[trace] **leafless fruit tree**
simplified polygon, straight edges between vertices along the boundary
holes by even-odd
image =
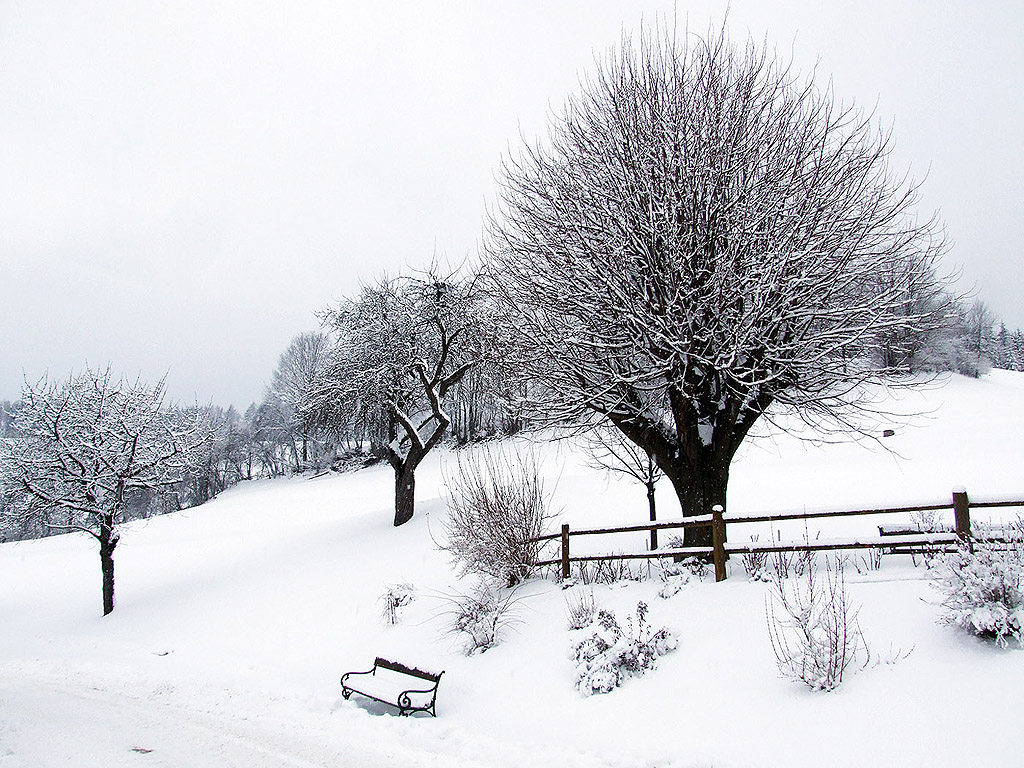
[[[606,418],[653,457],[675,489],[685,515],[703,514],[725,501],[731,460],[755,422],[771,413],[794,412],[811,422],[848,428],[867,403],[858,397],[862,384],[881,377],[873,343],[885,329],[921,327],[933,314],[909,311],[915,296],[934,287],[936,258],[944,244],[937,220],[918,221],[912,211],[917,189],[889,171],[890,138],[869,117],[795,74],[754,42],[735,49],[723,31],[681,41],[672,33],[647,33],[610,55],[552,123],[547,141],[529,147],[505,163],[501,198],[489,222],[487,244],[496,289],[525,344],[530,345],[529,374],[544,385],[537,407],[550,419]],[[704,531],[687,531],[687,542],[704,543]]]
[[[396,482],[394,526],[405,524],[414,515],[415,471],[426,455],[439,443],[452,420],[444,405],[449,391],[485,357],[486,341],[480,296],[475,279],[432,271],[420,276],[385,279],[364,288],[358,298],[344,301],[324,317],[336,342],[318,386],[312,394],[307,410],[311,418],[323,413],[329,421],[338,410],[379,414],[387,428],[386,458],[394,469]]]
[[[39,516],[47,528],[87,532],[99,542],[104,616],[114,609],[114,552],[120,537],[119,531],[131,494],[167,492],[185,479],[191,452],[207,438],[200,428],[163,408],[164,387],[162,381],[153,387],[114,378],[109,371],[87,371],[59,384],[24,385],[17,415],[18,438],[0,445],[0,475],[9,494],[16,499],[15,510],[22,514]]]

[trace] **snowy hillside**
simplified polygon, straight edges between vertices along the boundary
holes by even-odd
[[[117,610],[101,618],[99,562],[95,542],[81,534],[0,546],[0,768],[159,766],[210,768],[214,766],[632,766],[942,766],[1022,764],[1020,725],[1024,710],[1024,650],[1002,650],[938,623],[937,595],[907,557],[885,556],[880,570],[851,570],[847,581],[874,659],[833,693],[814,693],[779,676],[765,627],[766,584],[749,581],[735,557],[726,583],[692,582],[671,598],[660,598],[658,579],[593,586],[595,600],[624,618],[644,599],[653,623],[676,629],[680,648],[660,659],[659,669],[606,695],[583,697],[574,689],[564,593],[553,580],[533,580],[517,591],[513,626],[501,645],[468,658],[447,628],[452,594],[468,591],[437,547],[445,513],[443,475],[452,455],[440,451],[417,474],[417,516],[401,529],[391,527],[393,476],[386,466],[350,474],[242,484],[203,507],[126,526],[117,554]],[[972,497],[1024,493],[1024,375],[997,371],[977,381],[957,377],[890,403],[893,410],[929,412],[879,445],[813,445],[778,435],[747,445],[733,467],[728,512],[948,500],[953,485],[965,485]],[[643,489],[592,470],[569,443],[543,446],[544,467],[560,516],[575,526],[643,522],[647,509]],[[344,671],[368,669],[377,654],[446,673],[440,683],[437,718],[396,718],[384,707],[341,698],[338,680]],[[380,595],[394,583],[412,583],[418,596],[392,628],[382,623]],[[822,531],[822,536],[874,531],[880,520],[865,516]],[[594,552],[642,547],[643,537],[588,541]],[[679,515],[667,482],[658,496],[661,520]],[[734,542],[757,532],[736,530]]]

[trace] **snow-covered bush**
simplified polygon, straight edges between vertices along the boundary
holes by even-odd
[[[742,565],[748,577],[751,581],[770,581],[771,577],[768,571],[769,559],[769,553],[764,551],[753,551],[741,554],[740,559]],[[750,536],[751,544],[756,544],[759,539],[759,535],[755,534]]]
[[[1017,520],[1003,536],[984,535],[973,540],[973,551],[966,545],[959,546],[957,551],[940,558],[937,567],[932,570],[932,583],[944,593],[945,620],[977,635],[994,639],[999,646],[1006,647],[1012,639],[1024,648],[1024,518]]]
[[[857,619],[859,609],[851,605],[847,593],[842,561],[825,558],[824,575],[820,571],[816,560],[805,560],[800,574],[790,578],[781,577],[779,570],[773,573],[771,595],[765,604],[768,633],[780,672],[787,678],[800,681],[813,690],[830,691],[839,685],[847,668],[862,656],[865,667],[870,659],[870,653]]]
[[[710,572],[710,568],[709,561],[705,558],[689,555],[675,555],[673,559],[674,563],[687,569],[693,576],[702,579]],[[680,549],[686,546],[683,537],[678,535],[673,535],[668,538],[665,547],[668,549]]]
[[[445,541],[441,545],[461,571],[496,579],[511,587],[530,575],[539,557],[540,544],[526,541],[544,534],[545,522],[549,519],[548,500],[535,455],[521,452],[510,454],[499,448],[489,445],[457,454],[456,472],[447,481],[450,514],[445,526]]]
[[[854,557],[848,558],[848,562],[851,562],[858,574],[881,570],[883,551],[881,548],[868,549],[865,554]]]
[[[567,623],[570,630],[577,630],[588,626],[594,621],[597,611],[597,606],[593,591],[585,591],[581,589],[576,589],[566,594],[566,605]]]
[[[778,551],[770,554],[769,559],[770,577],[767,581],[776,582],[787,579],[792,575],[801,578],[805,576],[809,570],[816,566],[815,553],[809,549],[800,551]],[[771,540],[773,544],[782,544],[781,532],[772,532]],[[809,545],[811,541],[805,522],[805,528],[803,539],[805,545]]]
[[[402,609],[415,599],[415,590],[412,584],[406,583],[390,584],[379,599],[383,605],[381,617],[385,624],[391,626],[397,623]]]
[[[628,560],[614,557],[575,563],[573,569],[574,580],[586,585],[595,584],[612,584],[624,581],[641,581],[644,577],[644,568],[646,564],[635,565]]]
[[[696,557],[688,557],[677,563],[665,564],[661,566],[660,575],[663,585],[659,591],[659,596],[666,599],[675,595],[687,584],[693,579],[700,580],[707,576],[709,569],[708,562]]]
[[[795,556],[795,552],[777,551],[769,554],[769,581],[773,582],[778,582],[790,578],[794,570]]]
[[[609,692],[629,678],[640,676],[655,668],[657,658],[678,647],[678,638],[674,631],[663,627],[653,632],[647,618],[647,604],[639,602],[636,609],[636,623],[629,617],[625,631],[612,612],[604,609],[599,610],[593,624],[577,632],[573,653],[576,666],[576,686],[583,695]]]
[[[947,532],[952,530],[943,524],[938,512],[931,510],[912,512],[910,516],[911,524],[919,531],[923,533],[934,533]],[[930,569],[943,552],[943,545],[925,544],[920,546],[920,554],[922,562],[926,569]],[[918,551],[911,551],[911,559],[916,568],[918,564]]]
[[[690,579],[689,574],[666,575],[664,572],[662,575],[664,582],[658,593],[659,597],[666,599],[673,597],[680,592],[685,585],[689,583]]]
[[[463,638],[465,655],[472,655],[478,652],[484,652],[499,643],[504,630],[517,622],[513,610],[516,602],[515,590],[510,590],[503,596],[499,590],[484,582],[467,595],[458,595],[450,599],[453,607],[449,614],[451,620],[449,627],[451,633]]]
[[[701,581],[708,576],[710,572],[710,565],[708,560],[700,557],[690,556],[671,566],[666,566],[666,571],[673,570],[679,574],[685,573]]]

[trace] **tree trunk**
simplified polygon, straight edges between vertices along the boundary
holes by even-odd
[[[114,565],[113,554],[118,542],[118,535],[114,529],[113,522],[107,515],[100,520],[100,529],[98,537],[100,548],[102,579],[103,615],[108,615],[113,611],[115,602],[114,589]]]
[[[400,466],[394,466],[396,483],[395,490],[395,509],[394,526],[399,526],[404,524],[412,518],[414,513],[415,493],[415,464],[409,460],[405,460]]]
[[[729,472],[729,460],[717,458],[709,447],[702,446],[697,452],[698,462],[677,460],[671,464],[667,462],[659,464],[672,484],[680,503],[683,516],[687,517],[710,514],[713,506],[719,504],[726,509],[726,501]],[[713,543],[712,531],[710,526],[687,528],[684,532],[684,546],[710,547]]]
[[[626,437],[652,457],[674,488],[684,517],[690,517],[710,514],[712,506],[720,503],[724,509],[730,461],[740,441],[731,439],[736,433],[735,421],[720,420],[710,437],[693,407],[691,399],[683,396],[677,389],[669,392],[675,424],[675,434],[668,434],[659,422],[639,414],[607,413],[608,418]],[[710,525],[684,529],[684,546],[710,547],[714,544]]]

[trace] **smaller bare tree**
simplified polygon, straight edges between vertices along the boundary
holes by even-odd
[[[114,609],[114,552],[120,537],[118,526],[123,522],[133,493],[162,494],[181,483],[188,469],[190,452],[207,439],[195,422],[185,423],[163,408],[164,381],[152,386],[113,377],[109,370],[87,371],[55,386],[44,380],[36,385],[24,384],[17,420],[18,438],[0,443],[0,478],[17,514],[37,519],[45,529],[86,532],[97,540],[100,551],[104,616]]]
[[[596,428],[586,436],[586,447],[593,467],[612,473],[622,474],[643,484],[646,490],[650,519],[651,523],[656,522],[656,504],[655,491],[657,483],[664,475],[652,453],[626,438],[620,430],[610,426]],[[650,532],[650,549],[655,550],[658,546],[657,530],[653,529]]]

